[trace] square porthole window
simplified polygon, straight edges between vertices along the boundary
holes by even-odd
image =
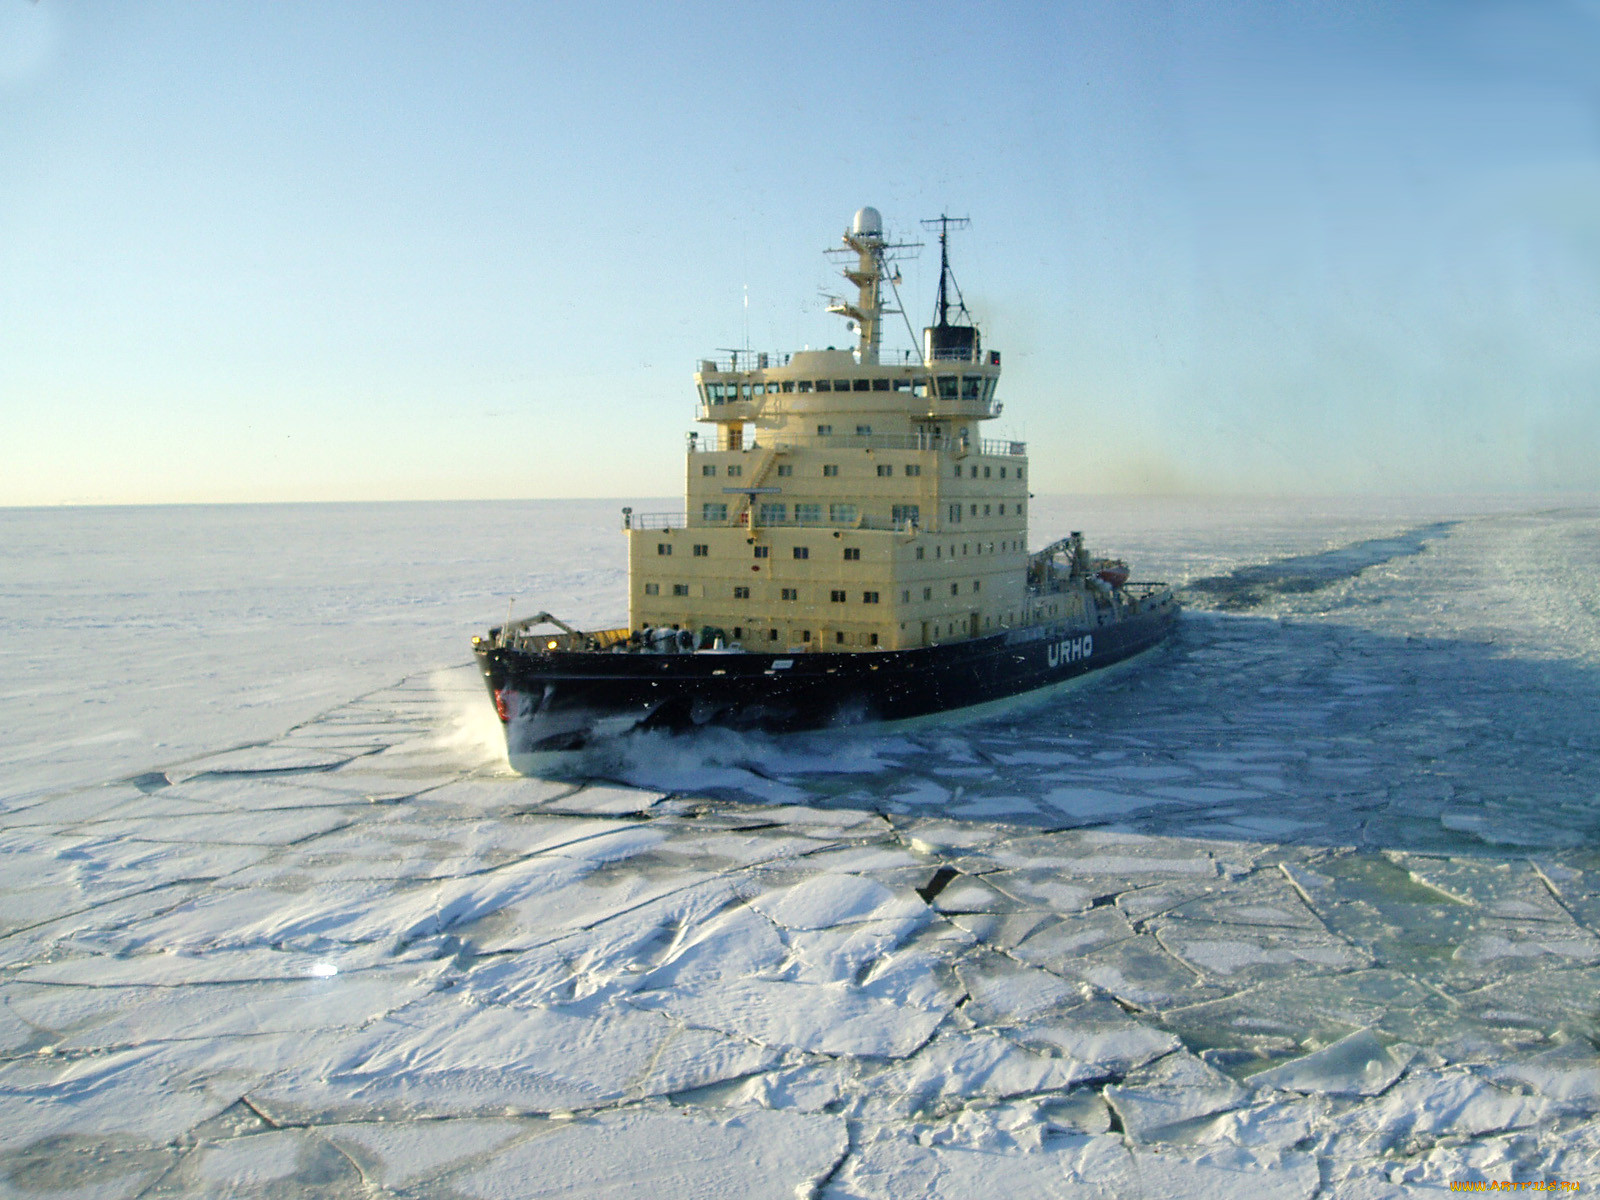
[[[906,464],[904,467],[904,474],[907,476],[920,476],[921,472],[921,467],[917,464]]]
[[[669,543],[658,543],[657,550],[659,556],[670,556],[672,552],[672,545]]]
[[[673,596],[687,596],[689,593],[689,588],[687,584],[673,584]]]
[[[780,477],[789,477],[793,475],[793,468],[792,464],[782,464],[777,467],[777,475]]]
[[[727,467],[726,474],[730,477],[738,477],[742,476],[742,466],[738,465],[731,465]]]
[[[717,472],[717,469],[715,465],[702,465],[702,476],[715,476]]]
[[[705,557],[709,556],[709,548],[708,544],[693,544],[693,556],[698,557]]]
[[[846,547],[843,551],[843,559],[847,561],[856,561],[860,560],[861,554],[860,548],[856,547]]]
[[[793,588],[783,588],[781,591],[781,599],[784,601],[797,601],[798,597],[797,589]]]
[[[734,586],[733,593],[735,599],[750,599],[750,588],[746,586]]]
[[[757,559],[767,559],[770,555],[770,547],[765,545],[757,545],[753,547],[753,556]]]
[[[874,591],[863,592],[863,603],[870,604],[875,604],[879,603],[879,592]]]
[[[796,546],[792,548],[793,558],[798,560],[809,559],[809,548],[804,546]]]
[[[659,584],[655,583],[646,583],[644,586],[644,594],[648,596],[654,596],[659,595]]]
[[[838,466],[833,464],[824,464],[822,471],[824,477],[836,477],[839,472]]]
[[[876,470],[877,476],[882,477],[892,476],[894,472],[892,464],[878,464]]]
[[[856,432],[857,436],[870,436],[872,433],[872,427],[869,425],[856,425]]]
[[[836,603],[843,603],[846,599],[846,591],[835,589],[830,591],[830,601]]]

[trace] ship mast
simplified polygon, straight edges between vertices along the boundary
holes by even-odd
[[[900,310],[883,307],[880,291],[882,282],[888,277],[893,284],[899,283],[898,273],[890,277],[891,251],[915,248],[917,243],[887,243],[884,239],[881,214],[870,206],[858,210],[849,229],[842,235],[846,249],[831,253],[847,254],[854,251],[856,263],[842,272],[845,278],[857,287],[858,295],[854,303],[838,297],[832,297],[827,312],[850,318],[859,332],[858,353],[862,365],[878,363],[882,334],[881,325],[883,316]]]

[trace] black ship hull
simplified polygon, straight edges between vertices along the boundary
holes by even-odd
[[[478,642],[474,652],[503,723],[512,757],[584,750],[592,741],[641,729],[685,730],[703,726],[785,733],[873,722],[896,722],[989,704],[1057,685],[1125,660],[1163,642],[1175,625],[1179,606],[1169,599],[1136,612],[1123,612],[1092,628],[1064,622],[1005,631],[959,642],[896,651],[775,653],[705,651],[677,653],[599,652],[587,650],[532,650]]]

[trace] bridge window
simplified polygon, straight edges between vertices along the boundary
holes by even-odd
[[[962,399],[977,400],[981,398],[983,381],[981,376],[968,375],[962,378]]]
[[[890,390],[889,381],[886,377],[872,380],[872,390],[877,391],[886,391]]]
[[[833,380],[833,392],[849,392],[851,389],[851,382],[848,380]]]
[[[762,503],[759,509],[759,520],[764,523],[783,523],[787,521],[787,506],[783,503]]]
[[[796,390],[801,393],[810,393],[813,389],[813,383],[809,380],[800,380],[795,383]],[[776,636],[774,630],[774,637]]]
[[[958,381],[956,376],[949,375],[937,377],[937,388],[939,397],[953,399],[957,397],[958,391]]]
[[[821,519],[821,504],[807,503],[797,503],[794,507],[794,518],[797,523],[819,523]]]
[[[857,506],[851,504],[829,504],[829,521],[836,524],[852,524],[857,520],[858,514]]]
[[[816,392],[832,392],[832,385],[829,380],[817,380],[815,386]]]
[[[893,390],[899,392],[906,392],[911,390],[912,382],[909,378],[901,377],[893,380]]]
[[[892,522],[898,526],[908,523],[915,525],[920,522],[920,505],[905,504],[892,506]]]
[[[864,379],[857,379],[853,381],[853,390],[859,392],[865,392],[871,390],[871,380],[862,378]]]
[[[702,506],[702,520],[708,522],[721,522],[727,519],[727,504],[717,502],[704,502]]]

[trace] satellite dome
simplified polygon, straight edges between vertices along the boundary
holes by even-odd
[[[852,233],[858,236],[882,236],[882,221],[881,214],[874,208],[869,206],[859,209],[855,214],[852,226]]]

